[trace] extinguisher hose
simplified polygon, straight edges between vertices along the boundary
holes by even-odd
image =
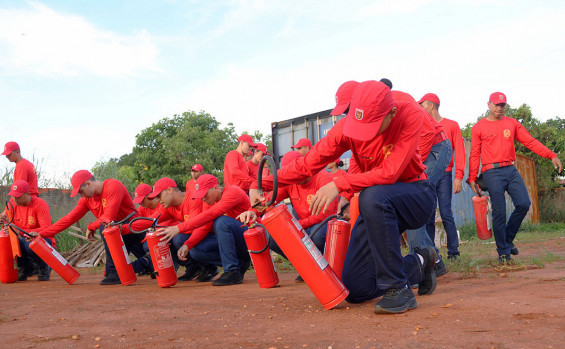
[[[338,214],[329,216],[325,218],[322,222],[320,222],[314,231],[309,235],[311,239],[315,236],[320,229],[322,227],[330,220],[335,218],[342,219],[346,208],[349,207],[350,203],[347,203],[342,207],[340,212]]]
[[[9,227],[12,232],[17,235],[21,235],[22,234],[27,238],[33,239],[34,237],[29,234],[29,233],[17,226],[13,224],[12,223],[14,219],[15,215],[15,209],[13,205],[10,201],[6,200],[6,212],[12,212],[11,219],[6,223],[4,225]],[[17,230],[22,233],[21,234],[17,234],[16,229]]]
[[[261,193],[262,191],[262,175],[264,166],[267,161],[269,161],[270,166],[272,170],[273,176],[273,187],[271,200],[264,206],[268,207],[272,205],[276,202],[276,199],[278,191],[278,184],[277,167],[275,162],[273,158],[269,155],[265,155],[261,160],[258,170],[258,188]]]
[[[17,233],[16,230],[20,232],[27,238],[31,239],[35,238],[32,236],[27,232],[19,227],[18,227],[15,225],[10,223],[6,225],[9,226],[12,231],[13,232],[17,235],[21,235]]]
[[[157,225],[159,220],[160,214],[155,218],[145,217],[138,217],[131,220],[129,224],[129,229],[132,233],[137,234],[145,233],[149,231],[155,231],[159,226]],[[145,229],[138,231],[137,231],[132,228],[132,224],[136,221],[138,221],[139,220],[146,220],[151,221],[153,222],[151,226]]]
[[[271,239],[272,239],[265,226],[261,224],[257,223],[254,224],[264,229],[266,235],[267,241],[266,245],[260,250],[255,251],[253,250],[248,250],[249,253],[258,254],[262,253],[268,249]]]
[[[131,212],[128,216],[121,220],[116,222],[112,221],[113,222],[108,223],[108,226],[113,226],[120,225],[128,221],[135,213],[135,211],[133,212]]]

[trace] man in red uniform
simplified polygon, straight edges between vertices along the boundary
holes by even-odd
[[[194,191],[195,187],[196,180],[203,174],[204,174],[204,170],[202,165],[198,164],[194,164],[191,169],[191,180],[189,180],[186,184],[186,188],[187,192],[192,191]]]
[[[189,251],[192,258],[203,263],[208,263],[224,267],[224,273],[211,283],[215,286],[223,286],[241,284],[245,273],[250,265],[250,258],[243,234],[248,228],[235,219],[242,213],[251,208],[249,198],[242,189],[234,185],[220,187],[216,177],[207,174],[202,176],[197,180],[196,189],[192,194],[193,201],[202,201],[211,207],[200,214],[179,226],[181,231],[195,229],[213,222],[213,230],[215,234],[208,234],[201,243],[193,247],[185,245],[177,252],[180,259],[186,258]],[[161,234],[164,240],[169,240],[178,233],[171,228],[162,229]]]
[[[316,173],[347,150],[351,150],[360,172],[338,177],[318,190],[310,204],[311,213],[315,215],[326,210],[339,193],[350,194],[360,190],[359,204],[360,214],[352,233],[341,279],[350,292],[347,301],[357,303],[383,296],[375,305],[374,312],[379,313],[401,313],[418,306],[409,284],[419,284],[418,294],[431,294],[435,288],[437,281],[433,270],[437,256],[433,248],[416,249],[416,253],[402,257],[400,246],[400,233],[406,229],[413,229],[424,225],[433,210],[434,191],[427,179],[418,149],[418,144],[425,112],[417,103],[394,101],[389,88],[383,82],[368,81],[358,84],[353,93],[350,110],[346,118],[341,119],[304,157],[279,170],[277,174],[281,186],[300,182]],[[255,188],[250,191],[252,203],[262,199]],[[265,189],[269,190],[273,179],[268,177],[264,181]]]
[[[307,138],[301,138],[303,139],[299,139],[297,143],[295,145],[291,146],[291,148],[297,151],[303,156],[310,150],[312,146],[311,141]]]
[[[257,180],[258,176],[258,171],[260,162],[265,155],[270,155],[265,145],[261,143],[257,143],[254,153],[251,159],[246,162],[248,170],[249,176],[253,178],[253,180]],[[268,167],[264,166],[263,169],[263,176],[267,176],[269,173]]]
[[[151,199],[147,197],[152,191],[152,187],[149,184],[143,183],[137,186],[135,190],[134,195],[133,203],[139,205],[138,210],[140,217],[149,217],[159,210],[159,204],[156,199]]]
[[[94,232],[99,229],[104,243],[106,255],[106,276],[99,284],[104,285],[111,285],[121,283],[103,234],[103,230],[108,223],[121,221],[134,211],[132,219],[138,216],[137,210],[125,186],[119,181],[115,179],[97,180],[88,170],[81,170],[72,175],[71,182],[73,189],[70,197],[75,197],[78,193],[82,196],[77,203],[74,209],[51,226],[38,232],[43,238],[52,238],[58,233],[66,229],[79,220],[90,210],[97,219],[87,226],[86,237],[90,240],[94,240]],[[134,254],[138,259],[132,263],[135,273],[148,272],[152,267],[151,260],[144,250],[142,244],[145,234],[127,234],[121,233],[127,251]]]
[[[249,153],[256,145],[253,141],[252,137],[246,134],[242,134],[238,139],[239,143],[236,149],[231,151],[226,154],[224,165],[224,186],[235,185],[243,189],[247,193],[251,184],[253,179],[249,174],[244,158],[244,155]]]
[[[459,241],[451,207],[452,191],[456,194],[462,191],[462,180],[464,176],[465,166],[465,151],[464,144],[460,128],[457,122],[443,117],[439,113],[440,100],[436,94],[428,93],[421,98],[418,102],[444,129],[451,144],[453,153],[451,160],[447,168],[441,175],[436,184],[436,188],[437,200],[444,228],[446,232],[448,253],[448,259],[452,260],[456,260],[460,254],[458,249]],[[432,215],[426,226],[426,230],[432,241],[435,241],[435,215]],[[454,166],[454,159],[456,167],[455,179],[452,184],[452,170]]]
[[[13,224],[26,231],[39,230],[49,227],[52,223],[49,208],[46,202],[42,199],[36,196],[30,195],[30,185],[24,180],[17,180],[12,184],[11,189],[8,195],[13,197],[10,200],[14,210],[13,212],[5,211],[0,216],[1,220],[9,220],[8,217],[13,217]],[[33,263],[37,263],[39,270],[38,281],[48,281],[50,277],[51,268],[29,248],[30,243],[22,236],[18,236],[20,247],[22,252],[22,256],[17,258],[18,266],[18,281],[25,281],[31,275],[33,268]],[[56,241],[52,238],[45,241],[53,246]]]
[[[212,229],[212,224],[203,225],[195,229],[184,229],[183,224],[191,220],[209,207],[200,200],[191,200],[192,191],[182,192],[178,187],[175,181],[171,178],[163,177],[156,182],[151,193],[147,198],[154,199],[159,202],[159,210],[153,213],[149,218],[155,218],[159,217],[159,225],[169,225],[166,231],[171,233],[173,237],[170,245],[172,257],[176,268],[180,265],[185,267],[185,274],[179,277],[179,281],[189,281],[194,280],[200,282],[206,282],[211,280],[219,271],[215,265],[206,264],[200,263],[194,260],[185,258],[181,259],[178,258],[178,251],[182,246],[186,246],[190,249],[202,242],[206,236]],[[139,231],[147,228],[151,225],[150,221],[143,220],[134,222],[131,226],[134,230]],[[164,224],[160,222],[172,222]]]
[[[34,196],[38,196],[38,184],[37,173],[35,168],[31,162],[26,159],[22,158],[19,145],[15,142],[9,142],[5,144],[4,151],[1,155],[5,155],[10,162],[14,162],[16,165],[14,171],[14,182],[18,180],[25,180],[30,186],[30,195]]]
[[[515,158],[514,140],[519,141],[532,151],[541,156],[551,160],[556,169],[562,170],[562,164],[557,155],[531,136],[527,130],[516,120],[503,115],[507,104],[506,96],[500,92],[495,92],[490,95],[488,104],[489,114],[473,126],[471,150],[469,162],[469,182],[474,192],[478,193],[475,183],[478,174],[479,164],[482,164],[482,171],[485,184],[488,188],[492,206],[493,230],[500,262],[505,263],[511,261],[511,254],[517,255],[518,251],[513,242],[520,226],[528,211],[531,204],[526,187],[521,176],[513,165]],[[506,215],[505,192],[510,195],[515,208],[507,222]]]

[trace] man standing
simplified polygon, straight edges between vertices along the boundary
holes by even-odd
[[[251,159],[246,162],[248,170],[249,176],[256,180],[258,179],[258,171],[260,162],[265,155],[270,155],[267,150],[267,147],[261,143],[257,143],[256,146],[255,151]],[[263,177],[269,174],[268,168],[264,165],[263,172]]]
[[[30,195],[34,196],[38,196],[38,184],[37,173],[35,168],[31,162],[26,159],[22,158],[19,145],[15,142],[9,142],[5,144],[4,151],[1,155],[5,155],[10,162],[14,162],[16,165],[14,171],[14,182],[18,180],[23,180],[27,182],[30,186]]]
[[[235,185],[243,189],[245,193],[247,193],[252,182],[253,182],[253,178],[249,174],[244,158],[244,155],[249,153],[256,145],[253,141],[253,139],[250,135],[244,134],[238,138],[238,145],[236,149],[231,151],[226,154],[224,165],[224,186]]]
[[[436,188],[437,200],[442,221],[446,232],[448,253],[448,259],[452,260],[456,260],[460,254],[458,249],[459,241],[451,207],[452,191],[456,194],[462,191],[462,180],[464,176],[465,164],[465,148],[460,128],[457,122],[443,117],[439,113],[440,100],[436,94],[428,93],[422,97],[418,103],[443,127],[452,146],[453,156],[446,170],[441,175],[436,184]],[[426,226],[426,230],[432,241],[435,241],[435,215],[432,215]],[[452,170],[454,166],[454,159],[456,168],[455,178],[452,184]]]
[[[71,211],[51,226],[38,232],[43,238],[52,238],[58,233],[66,229],[83,217],[90,210],[97,219],[87,226],[86,237],[93,242],[95,230],[99,229],[104,243],[106,255],[106,276],[99,284],[104,285],[111,285],[121,283],[104,237],[103,231],[108,223],[120,221],[124,219],[133,212],[131,219],[135,218],[139,215],[125,186],[119,181],[115,179],[109,179],[99,182],[88,170],[81,170],[72,175],[71,182],[73,189],[70,196],[74,197],[79,194],[82,196]],[[152,268],[150,256],[145,254],[142,244],[145,234],[128,234],[122,236],[127,251],[133,253],[138,259],[131,263],[136,273],[146,272]]]
[[[204,172],[203,166],[200,164],[194,164],[191,169],[191,177],[192,177],[186,184],[186,190],[187,192],[191,192],[195,190],[195,185],[196,181]]]
[[[482,164],[482,172],[492,204],[493,231],[500,263],[506,263],[511,261],[511,254],[516,255],[520,253],[513,242],[531,204],[526,187],[521,176],[513,164],[515,160],[515,153],[514,140],[518,140],[529,149],[539,155],[551,160],[555,168],[561,173],[562,164],[558,156],[533,137],[529,133],[517,120],[503,115],[507,104],[506,96],[500,92],[495,92],[490,95],[488,103],[489,114],[473,126],[471,150],[469,162],[469,182],[474,192],[479,194],[475,184],[480,164]],[[506,215],[505,192],[510,195],[515,208],[507,222]]]
[[[1,220],[9,220],[8,215],[13,217],[13,224],[22,229],[29,232],[33,230],[37,231],[49,227],[52,223],[49,208],[46,202],[42,199],[36,196],[30,195],[30,185],[24,180],[17,180],[11,185],[11,191],[7,194],[12,197],[10,201],[13,206],[14,212],[6,211],[0,215]],[[19,244],[23,255],[17,259],[18,267],[18,281],[25,281],[32,273],[34,262],[39,268],[38,281],[48,281],[50,277],[51,268],[29,248],[30,243],[22,236],[18,236]],[[54,246],[56,240],[53,238],[44,240],[49,244]]]
[[[301,138],[303,139],[299,139],[297,143],[295,145],[291,146],[291,148],[301,153],[303,157],[304,156],[305,156],[307,152],[311,149],[312,145],[310,140],[307,138]]]
[[[349,114],[334,126],[306,155],[278,171],[279,185],[298,183],[311,176],[348,150],[352,150],[359,172],[338,177],[318,190],[309,204],[312,216],[323,212],[340,193],[350,194],[361,190],[359,204],[360,214],[353,229],[341,279],[350,292],[347,302],[358,303],[383,296],[375,305],[374,313],[401,313],[418,306],[409,284],[419,283],[419,295],[432,293],[438,283],[433,270],[437,256],[433,247],[416,249],[416,253],[402,257],[400,246],[400,235],[402,231],[419,227],[425,224],[433,209],[434,191],[427,179],[418,149],[423,120],[427,116],[424,110],[414,102],[394,101],[389,87],[378,81],[366,81],[358,85],[353,92]],[[253,189],[250,193],[253,204],[262,198],[257,190]],[[272,184],[272,178],[267,177],[264,182],[266,190]]]

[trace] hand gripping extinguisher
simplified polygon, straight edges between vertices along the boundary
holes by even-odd
[[[80,273],[70,265],[64,257],[60,255],[58,251],[49,244],[40,236],[34,237],[30,235],[24,230],[12,224],[9,224],[10,228],[17,230],[29,240],[32,240],[28,247],[38,256],[62,278],[70,285],[74,283],[80,276]]]
[[[130,223],[130,231],[133,233],[141,233],[146,232],[145,240],[147,241],[149,250],[153,265],[155,275],[159,286],[163,288],[174,286],[178,281],[170,249],[168,242],[162,241],[160,236],[157,236],[156,231],[160,226],[156,225],[158,224],[159,215],[157,218],[140,217],[133,219]],[[133,222],[138,220],[150,220],[154,223],[148,228],[140,231],[136,231],[131,228]]]
[[[349,293],[321,253],[317,248],[296,219],[284,204],[279,204],[263,215],[262,222],[269,234],[273,238],[325,309],[332,309],[345,299]],[[259,191],[262,191],[262,166],[267,159],[274,165],[274,160],[270,156],[266,156],[262,159],[258,174]],[[271,201],[268,206],[272,205],[277,196],[277,186],[274,185]],[[275,185],[277,182],[276,171],[273,171]]]
[[[133,216],[136,212],[131,212],[124,220],[117,222],[110,222],[102,232],[118,274],[120,281],[123,285],[128,285],[134,283],[137,279],[127,250],[121,234],[120,225],[125,222]]]
[[[478,238],[484,240],[492,238],[492,228],[490,223],[488,205],[488,198],[481,194],[481,189],[478,184],[475,183],[478,195],[473,197],[472,200],[475,218]]]

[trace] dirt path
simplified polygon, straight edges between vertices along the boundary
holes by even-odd
[[[253,273],[247,274],[243,285],[219,287],[185,281],[170,289],[160,289],[154,280],[144,277],[132,286],[98,286],[101,276],[84,269],[80,270],[82,275],[75,285],[69,286],[54,273],[50,282],[37,282],[34,277],[28,281],[0,286],[0,348],[163,348],[373,348],[395,347],[409,348],[563,348],[565,341],[565,261],[558,261],[540,269],[531,266],[525,271],[500,273],[493,270],[483,270],[475,279],[462,279],[458,273],[449,273],[440,279],[436,292],[430,296],[417,297],[418,309],[399,315],[376,315],[372,313],[374,301],[358,305],[343,303],[333,310],[324,310],[305,284],[295,284],[296,272],[279,273],[280,287],[260,290]],[[565,240],[520,246],[521,256],[536,253],[542,248],[565,257]]]

